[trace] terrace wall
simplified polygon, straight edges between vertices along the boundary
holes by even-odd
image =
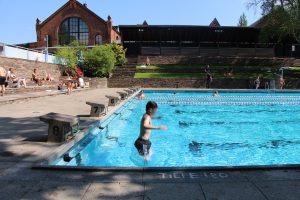
[[[208,65],[206,64],[215,65],[232,65],[265,66],[269,66],[280,65],[284,64],[290,66],[299,66],[300,62],[299,60],[291,58],[263,58],[235,57],[212,57],[190,56],[173,56],[169,55],[171,56],[148,56],[150,60],[151,65],[176,65],[174,64],[181,65]],[[138,56],[138,65],[141,65],[146,63],[147,56],[142,56]]]
[[[205,79],[167,79],[139,79],[129,78],[125,79],[123,78],[118,81],[116,79],[108,81],[108,87],[113,88],[122,88],[136,86],[141,86],[145,88],[205,88]],[[214,80],[211,86],[212,88],[225,89],[254,89],[254,84],[252,79],[214,79]],[[300,79],[290,79],[286,80],[286,84],[285,89],[300,89]],[[266,79],[267,80],[261,80],[261,89],[264,89],[265,83],[271,81]]]
[[[34,68],[36,68],[37,69],[40,76],[45,76],[46,72],[52,76],[55,80],[60,80],[62,75],[62,70],[63,66],[62,65],[52,64],[40,62],[32,61],[23,59],[11,58],[1,57],[0,55],[0,67],[4,67],[7,71],[9,68],[13,68],[17,77],[23,77],[29,79],[30,79]]]

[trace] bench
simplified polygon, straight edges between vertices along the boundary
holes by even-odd
[[[106,95],[106,96],[109,100],[108,106],[114,106],[118,105],[120,101],[120,97],[118,96],[112,96]]]
[[[90,102],[86,102],[86,104],[91,106],[91,110],[90,115],[92,117],[100,117],[100,115],[106,115],[108,111],[108,104],[106,103],[102,103]]]
[[[73,116],[55,113],[49,113],[45,115],[40,117],[40,121],[42,121],[49,124],[48,131],[48,142],[59,143],[65,142],[66,141],[74,136],[79,130],[79,118]]]
[[[124,92],[116,92],[120,95],[121,99],[122,100],[126,100],[128,97],[128,93]]]

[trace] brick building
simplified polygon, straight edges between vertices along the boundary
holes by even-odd
[[[75,0],[70,0],[44,21],[42,22],[37,18],[36,24],[37,42],[34,48],[44,48],[46,45],[46,38],[48,35],[48,41],[49,47],[53,47],[61,45],[66,45],[73,41],[73,40],[77,40],[86,45],[91,46],[103,44],[121,40],[120,34],[116,28],[112,24],[112,19],[109,15],[106,21],[87,8],[87,4],[82,4]]]

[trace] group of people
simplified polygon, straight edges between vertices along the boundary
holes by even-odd
[[[67,90],[67,95],[71,95],[71,94],[74,88],[75,89],[79,88],[83,88],[85,87],[85,83],[82,77],[80,76],[74,79],[69,76],[67,78],[63,80],[63,82],[58,85],[58,90],[64,90],[64,86],[66,86]]]
[[[7,71],[2,67],[0,67],[0,87],[1,95],[2,97],[5,93],[5,89],[9,84],[10,81],[12,83],[12,87],[19,88],[20,88],[22,87],[27,88],[27,84],[26,79],[25,77],[18,77],[18,76],[15,69],[11,68]],[[37,71],[37,69],[34,69],[33,71],[31,80],[38,84],[38,85],[42,85],[42,81],[53,81],[53,79],[50,74],[47,74],[46,72],[46,76],[43,78],[39,78]]]

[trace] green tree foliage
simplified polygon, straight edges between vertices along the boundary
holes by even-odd
[[[76,67],[82,62],[84,53],[86,48],[81,44],[77,41],[73,41],[73,42],[66,46],[60,47],[56,53],[56,56],[60,59],[64,60],[64,64],[66,64],[65,72],[66,74],[76,76],[78,71]]]
[[[282,42],[296,42],[300,43],[300,0],[251,0],[248,6],[260,7],[262,11],[263,16],[263,27],[262,36],[264,40],[271,41],[275,40]]]
[[[244,12],[240,17],[239,19],[238,26],[241,27],[247,27],[248,26],[248,22],[245,14]]]
[[[127,62],[126,57],[125,55],[126,51],[123,46],[118,44],[114,42],[111,45],[113,51],[115,55],[116,60],[116,64],[114,65],[119,66],[121,66],[125,64]]]
[[[115,55],[113,50],[112,49],[111,45],[102,45],[93,48],[87,51],[85,55],[85,66],[84,70],[86,75],[88,76],[101,77],[109,77],[110,73],[114,70],[116,61]]]
[[[64,60],[66,65],[69,67],[74,67],[78,65],[78,63],[80,56],[79,57],[80,52],[84,52],[86,48],[77,41],[73,41],[71,44],[66,46],[60,47],[56,53],[56,56]]]

